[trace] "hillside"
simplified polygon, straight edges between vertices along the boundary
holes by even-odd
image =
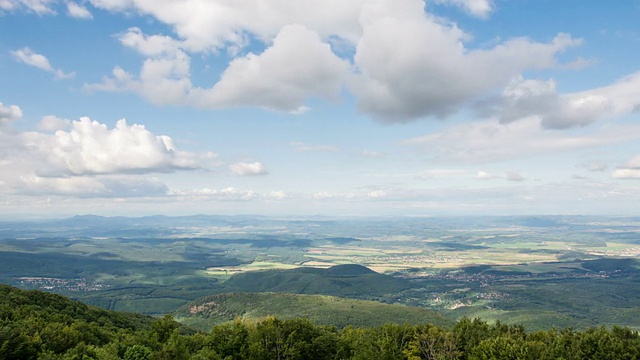
[[[210,330],[214,325],[222,323],[238,318],[257,321],[272,316],[281,319],[308,318],[311,322],[322,325],[331,325],[342,328],[348,325],[373,327],[389,323],[401,324],[406,323],[415,325],[429,323],[445,327],[451,327],[452,321],[434,311],[422,308],[399,305],[391,305],[372,301],[348,299],[331,296],[276,293],[229,293],[209,296],[191,302],[174,313],[175,317],[178,321],[204,331]]]
[[[428,323],[443,320],[436,318],[418,318],[423,309],[413,312],[411,308],[323,296],[257,293],[217,295],[192,304],[195,313],[233,313],[233,306],[242,309],[279,309],[288,319],[269,317],[258,320],[228,322],[214,326],[206,333],[196,333],[175,322],[169,315],[159,319],[98,309],[60,296],[39,291],[27,291],[0,284],[0,360],[69,359],[162,359],[183,360],[192,359],[231,360],[254,359],[328,360],[333,359],[412,359],[429,358],[466,360],[479,359],[561,359],[574,360],[589,359],[600,360],[640,358],[640,334],[627,328],[590,328],[583,332],[570,329],[541,331],[529,334],[519,325],[489,324],[478,319],[472,320],[465,318],[442,327]],[[415,325],[388,323],[371,327],[336,327],[314,324],[310,318],[295,317],[294,311],[325,312],[336,318],[346,315],[354,326],[360,319],[399,322],[406,316],[408,321],[425,323]],[[331,313],[331,308],[340,310]]]
[[[27,323],[34,319],[43,320],[50,323],[58,322],[67,324],[79,321],[87,323],[94,323],[105,328],[112,328],[136,330],[148,330],[153,320],[152,317],[136,314],[110,311],[78,302],[59,295],[35,290],[27,291],[6,285],[0,284],[0,319],[15,319]]]
[[[300,268],[285,270],[253,271],[234,275],[224,283],[223,290],[227,292],[280,292],[300,294],[325,295],[365,299],[372,299],[386,294],[395,293],[413,287],[408,281],[390,276],[377,273],[363,266],[357,265],[337,265],[327,269],[315,268]]]

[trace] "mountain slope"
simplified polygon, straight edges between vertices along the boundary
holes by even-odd
[[[349,325],[358,326],[380,326],[386,323],[408,324],[422,324],[429,323],[447,327],[452,325],[451,321],[438,313],[434,311],[422,308],[399,305],[390,305],[372,301],[348,299],[330,296],[277,293],[229,293],[209,296],[191,302],[174,313],[176,320],[183,323],[205,331],[210,330],[212,326],[238,318],[253,320],[259,320],[269,316],[274,316],[280,319],[307,318],[313,322],[323,325],[333,325],[339,328]]]
[[[357,265],[338,265],[327,269],[313,268],[300,268],[285,270],[254,271],[234,275],[224,283],[223,290],[227,292],[287,292],[285,293],[328,295],[361,299],[372,298],[387,294],[399,292],[412,287],[409,281],[377,273],[363,266]]]
[[[147,330],[153,321],[152,317],[136,314],[110,311],[78,302],[59,295],[35,290],[28,291],[19,289],[11,286],[0,284],[0,319],[20,319],[26,322],[30,319],[39,319],[49,323],[60,322],[67,324],[76,321],[82,321],[88,323],[95,323],[103,327],[116,328],[124,328],[134,330]]]

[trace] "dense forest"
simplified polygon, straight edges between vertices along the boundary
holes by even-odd
[[[270,316],[258,321],[235,321],[215,326],[208,332],[199,332],[181,325],[169,315],[159,318],[108,311],[73,301],[58,295],[37,291],[27,291],[0,284],[0,359],[263,359],[530,359],[640,359],[640,335],[635,331],[621,327],[606,328],[602,327],[578,331],[571,329],[550,329],[546,331],[528,332],[520,325],[489,324],[479,319],[460,319],[451,329],[430,324],[416,325],[387,324],[375,327],[346,327],[341,329],[324,325],[317,325],[304,318],[281,320]]]

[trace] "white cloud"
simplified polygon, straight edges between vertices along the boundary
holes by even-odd
[[[26,64],[48,72],[53,72],[55,71],[51,65],[46,57],[40,54],[35,53],[27,47],[10,52],[14,57],[16,59]]]
[[[383,121],[404,122],[430,116],[445,117],[492,91],[497,90],[526,70],[557,67],[556,53],[581,42],[561,33],[549,43],[541,43],[522,38],[508,40],[490,49],[467,49],[463,43],[469,36],[455,26],[424,12],[424,2],[420,0],[357,0],[351,1],[329,0],[298,0],[295,5],[281,0],[266,2],[255,0],[236,2],[189,0],[179,4],[168,0],[151,1],[141,0],[91,0],[93,6],[111,11],[136,12],[154,17],[174,30],[175,38],[164,35],[144,35],[140,29],[132,28],[119,37],[121,42],[147,56],[138,75],[120,68],[114,69],[113,76],[104,79],[103,83],[86,85],[89,90],[134,92],[158,104],[177,104],[213,108],[252,106],[293,113],[305,112],[308,98],[336,99],[345,85],[355,94],[361,111]],[[233,58],[217,83],[209,87],[197,87],[191,83],[190,58],[193,54],[215,52],[225,48]],[[445,0],[477,16],[486,16],[494,7],[489,0]],[[356,50],[352,65],[335,54],[329,43],[339,43]],[[236,56],[249,40],[262,42],[267,46],[263,53]]]
[[[37,125],[38,130],[46,132],[54,132],[54,131],[67,129],[71,124],[71,120],[67,119],[63,119],[52,115],[47,115],[40,120]]]
[[[35,67],[41,70],[49,72],[55,74],[56,78],[61,79],[71,78],[75,76],[75,72],[67,73],[64,72],[60,69],[54,69],[47,58],[44,55],[33,52],[30,48],[27,47],[13,51],[9,51],[15,59],[27,65]]]
[[[180,50],[181,43],[168,36],[160,35],[153,35],[149,36],[142,33],[141,29],[136,27],[132,27],[118,37],[122,44],[133,49],[146,56],[160,56],[164,54],[173,54]]]
[[[549,43],[539,43],[523,38],[511,39],[490,49],[469,50],[465,47],[464,42],[467,35],[455,25],[448,24],[423,12],[423,3],[419,1],[403,1],[391,3],[373,3],[365,7],[360,18],[364,33],[358,43],[354,63],[361,75],[350,86],[358,98],[358,105],[361,110],[379,120],[389,122],[405,122],[428,116],[445,117],[458,111],[461,106],[509,83],[510,79],[526,70],[548,68],[557,66],[556,53],[582,42],[560,33]]]
[[[239,162],[230,165],[229,168],[232,173],[238,176],[252,176],[267,175],[268,171],[262,163],[258,162]]]
[[[614,144],[640,139],[640,126],[634,125],[614,125],[606,124],[596,127],[564,132],[544,130],[541,125],[540,118],[530,117],[519,121],[504,124],[495,119],[467,123],[453,126],[445,130],[405,141],[407,145],[414,146],[428,156],[440,161],[472,164],[496,162],[506,160],[539,155]]]
[[[0,124],[3,124],[22,118],[23,114],[21,110],[18,106],[14,105],[6,106],[0,101]]]
[[[634,168],[628,169],[630,168],[624,168],[620,169],[617,169],[613,172],[612,177],[616,179],[640,179],[640,169]]]
[[[148,1],[144,0],[90,0],[93,6],[111,11],[117,11],[127,13],[135,12],[152,16],[173,28],[178,37],[185,40],[185,46],[189,51],[204,52],[228,47],[232,48],[245,45],[247,35],[252,34],[266,43],[274,39],[283,27],[292,24],[302,24],[324,38],[334,35],[355,42],[361,31],[357,21],[360,9],[367,0],[298,0],[294,2],[283,0],[264,1],[258,0],[239,1],[187,0],[180,2],[165,0]]]
[[[506,174],[506,180],[510,181],[519,182],[523,181],[526,179],[525,178],[519,171],[513,170],[508,170]]]
[[[105,77],[101,84],[85,84],[85,89],[89,91],[103,91],[132,92],[137,93],[157,104],[185,104],[187,98],[193,87],[189,78],[190,68],[190,58],[184,51],[178,51],[160,56],[146,59],[143,64],[140,73],[137,77],[119,67],[115,68],[112,73],[113,77]]]
[[[222,74],[220,80],[210,88],[202,88],[193,86],[190,80],[190,56],[180,48],[186,45],[169,37],[160,35],[146,36],[138,28],[132,28],[120,36],[120,41],[125,45],[133,48],[149,58],[144,61],[140,74],[136,76],[119,68],[114,69],[113,76],[104,79],[102,83],[86,85],[88,90],[118,91],[128,91],[137,93],[156,103],[192,105],[207,108],[222,108],[240,106],[253,106],[285,112],[300,113],[306,110],[305,101],[312,96],[330,99],[338,98],[344,79],[348,72],[349,63],[335,56],[328,44],[323,42],[317,34],[301,25],[288,25],[281,30],[273,41],[272,45],[259,55],[251,53],[234,59]]]
[[[299,112],[304,105],[306,99],[310,97],[337,98],[349,66],[347,62],[337,57],[331,50],[328,44],[323,42],[317,34],[301,25],[289,25],[284,27],[273,41],[273,45],[259,55],[251,53],[244,57],[233,60],[221,76],[221,80],[209,91],[198,90],[200,98],[198,104],[205,107],[236,106],[247,105],[288,112]]]
[[[90,11],[84,6],[72,1],[71,1],[67,3],[67,11],[68,15],[74,18],[83,19],[92,19],[93,17]]]
[[[367,197],[376,199],[379,198],[383,198],[387,196],[388,194],[386,191],[382,190],[375,190],[366,194]]]
[[[115,127],[110,129],[105,125],[84,117],[77,121],[71,121],[53,116],[46,116],[37,124],[39,131],[20,131],[9,126],[0,127],[0,178],[6,193],[39,196],[44,194],[77,197],[108,198],[164,196],[170,191],[165,183],[149,174],[198,169],[216,165],[217,155],[213,153],[196,154],[179,150],[168,136],[153,134],[141,125],[129,125],[123,120],[118,121]],[[5,118],[18,118],[20,108],[0,106],[0,114],[4,113]]]
[[[435,0],[435,3],[452,5],[460,8],[472,15],[479,18],[487,18],[494,8],[493,1],[489,0]]]
[[[115,128],[109,130],[106,125],[91,120],[85,117],[71,123],[71,130],[67,131],[58,130],[52,136],[39,133],[22,133],[22,142],[30,148],[36,150],[45,161],[43,166],[37,170],[40,175],[54,177],[98,174],[166,172],[182,169],[194,169],[198,167],[194,154],[181,151],[176,148],[171,138],[167,136],[157,136],[146,130],[144,126],[136,124],[129,126],[124,119],[117,122]]]
[[[475,178],[481,180],[489,180],[497,178],[499,176],[497,176],[485,171],[478,171]]]
[[[57,13],[51,6],[58,0],[0,0],[0,10],[5,11],[11,12],[20,11],[32,12],[38,15],[52,15]]]
[[[536,116],[540,118],[543,126],[547,128],[561,129],[587,125],[596,121],[630,113],[640,106],[640,94],[637,90],[640,86],[640,72],[625,77],[610,85],[581,92],[562,94],[557,94],[555,81],[525,80],[521,78],[515,79],[505,90],[499,100],[494,100],[480,104],[478,109],[482,115],[497,115],[504,122],[511,122],[531,116]]]

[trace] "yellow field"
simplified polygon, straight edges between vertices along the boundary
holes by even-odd
[[[235,273],[250,271],[264,270],[281,269],[289,269],[298,268],[299,266],[290,264],[271,262],[258,261],[250,264],[238,266],[218,267],[211,267],[206,269],[205,272],[206,274],[216,276],[223,275],[231,275]]]

